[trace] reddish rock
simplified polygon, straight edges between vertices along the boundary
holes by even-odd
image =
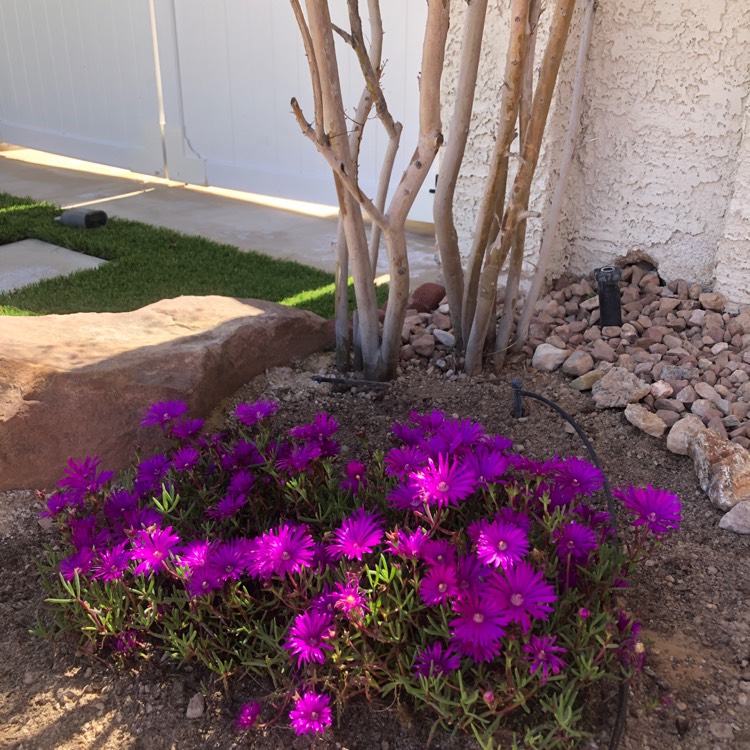
[[[705,430],[695,434],[688,442],[688,454],[693,460],[696,473],[701,487],[708,495],[713,505],[722,510],[729,510],[739,503],[750,499],[750,452],[740,446],[725,440],[711,430]]]
[[[445,289],[442,285],[430,282],[427,282],[417,287],[412,293],[407,306],[416,310],[419,312],[430,313],[437,309],[445,295]]]
[[[263,301],[207,296],[164,300],[130,313],[85,313],[31,317],[5,317],[0,332],[0,490],[52,486],[60,477],[69,457],[101,456],[103,469],[119,470],[129,464],[135,444],[145,456],[159,445],[160,431],[140,428],[141,417],[152,402],[168,400],[185,400],[192,415],[205,417],[224,399],[266,368],[281,365],[319,350],[332,341],[328,322],[311,313]]]
[[[411,344],[415,353],[420,356],[425,357],[429,357],[434,352],[436,344],[434,336],[430,334],[422,334],[412,339]]]

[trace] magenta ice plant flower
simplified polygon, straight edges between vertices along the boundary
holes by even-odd
[[[248,569],[250,573],[262,578],[269,578],[274,574],[284,577],[287,573],[292,574],[298,573],[304,568],[312,566],[315,550],[315,543],[306,526],[292,524],[282,524],[252,541],[248,555]]]
[[[173,555],[173,550],[180,542],[180,538],[173,530],[170,525],[162,529],[150,529],[138,531],[132,543],[132,559],[142,561],[133,569],[136,575],[143,573],[149,574],[157,572],[165,568],[167,562]]]
[[[240,422],[249,427],[253,427],[258,423],[266,419],[278,410],[279,406],[278,402],[267,400],[260,400],[255,402],[239,404],[235,409],[234,415]]]
[[[261,704],[255,701],[242,704],[235,718],[235,728],[239,731],[243,731],[251,729],[255,724],[262,710]]]
[[[91,571],[95,556],[93,550],[89,548],[84,548],[67,557],[61,559],[57,566],[60,573],[64,579],[69,581],[74,579],[77,573],[80,576],[87,575]]]
[[[330,615],[315,609],[311,609],[296,616],[293,621],[284,647],[297,657],[297,665],[300,666],[307,662],[324,663],[324,650],[329,650],[333,648],[327,641],[335,634],[334,623]]]
[[[434,677],[447,675],[459,668],[461,661],[460,657],[451,646],[446,649],[440,641],[436,641],[417,652],[413,669],[414,673],[423,677]]]
[[[509,619],[493,596],[486,596],[470,592],[453,603],[453,610],[458,616],[450,622],[455,644],[461,652],[471,657],[478,662],[492,661],[501,651],[501,640],[505,633]]]
[[[108,483],[113,477],[113,472],[109,471],[98,472],[98,467],[101,462],[99,457],[87,456],[80,461],[70,458],[62,479],[58,482],[58,486],[66,489],[76,496],[81,497],[94,493]]]
[[[477,557],[482,563],[496,567],[508,568],[523,559],[529,548],[529,543],[526,533],[516,525],[499,520],[495,520],[483,526],[479,532],[476,545]]]
[[[419,592],[422,599],[427,605],[437,606],[457,596],[459,592],[456,567],[450,563],[443,563],[430,566],[419,584]]]
[[[564,561],[568,556],[578,564],[583,564],[598,547],[599,536],[595,531],[584,524],[574,521],[570,521],[555,531],[554,537],[557,543],[557,554]]]
[[[355,577],[349,576],[347,583],[335,583],[335,601],[334,605],[335,609],[343,613],[347,618],[356,620],[360,619],[369,608],[368,602]]]
[[[367,488],[367,480],[366,478],[367,468],[365,464],[359,461],[350,461],[345,468],[345,477],[340,486],[345,491],[349,491],[353,494],[357,494],[361,490]]]
[[[196,437],[200,432],[204,424],[204,420],[200,419],[185,419],[172,423],[171,432],[172,436],[178,440],[186,442]]]
[[[435,505],[439,507],[456,506],[472,494],[476,487],[476,479],[473,471],[457,459],[439,455],[437,465],[429,458],[427,466],[410,474],[410,480],[417,489],[420,499],[428,505]]]
[[[681,521],[681,507],[679,497],[665,490],[656,488],[649,484],[642,488],[630,486],[625,489],[613,490],[613,494],[623,501],[624,506],[634,517],[633,526],[646,525],[651,533],[655,535],[662,535],[679,528]]]
[[[310,691],[303,694],[296,699],[293,708],[290,712],[290,725],[298,735],[324,732],[327,727],[331,726],[332,721],[329,695],[320,694]]]
[[[184,401],[176,400],[171,400],[154,403],[148,408],[140,424],[142,427],[153,426],[160,426],[163,430],[170,425],[170,423],[187,412],[187,406]]]
[[[420,527],[413,532],[397,529],[386,534],[387,540],[386,548],[388,552],[406,559],[415,559],[420,557],[423,546],[427,542],[429,538],[426,532]]]
[[[100,553],[98,561],[93,566],[93,577],[106,583],[108,583],[119,580],[123,577],[124,572],[128,569],[131,558],[131,553],[126,547],[126,543],[122,543]]]
[[[385,472],[387,476],[394,477],[404,480],[408,477],[410,473],[417,470],[427,462],[429,456],[421,447],[410,445],[396,448],[391,450],[385,455],[384,460]]]
[[[521,626],[523,633],[529,632],[533,619],[547,620],[553,609],[552,605],[557,599],[552,585],[546,582],[542,573],[527,561],[521,561],[514,566],[498,572],[494,574],[491,583],[496,602],[509,621],[518,622]]]
[[[555,486],[563,500],[569,503],[580,495],[589,496],[597,492],[604,485],[604,475],[600,469],[581,458],[573,456],[557,461],[551,473]]]
[[[193,446],[185,446],[174,453],[172,460],[172,467],[177,473],[182,473],[194,468],[199,463],[200,455],[198,451]]]
[[[373,551],[380,542],[383,536],[383,528],[381,516],[376,512],[368,513],[364,507],[360,507],[344,520],[341,525],[333,534],[333,541],[328,544],[329,551],[337,558],[343,557],[350,559],[362,560],[365,554]]]
[[[568,651],[563,647],[555,645],[556,636],[548,635],[540,636],[532,635],[528,643],[524,645],[522,649],[530,664],[529,672],[533,675],[539,673],[541,682],[546,683],[550,675],[557,675],[567,666],[561,655]]]

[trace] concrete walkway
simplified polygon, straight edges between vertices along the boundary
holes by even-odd
[[[275,257],[293,260],[333,272],[335,264],[332,248],[336,233],[336,211],[330,207],[276,199],[233,191],[195,187],[112,168],[7,145],[0,145],[0,189],[4,192],[50,202],[65,208],[86,207],[103,210],[110,216],[140,221],[234,245],[242,250],[255,250]],[[59,268],[59,273],[69,273],[75,258],[51,245],[48,256],[26,256],[22,242],[19,248],[6,246],[6,252],[0,252],[0,282],[4,274],[17,286],[24,281],[22,268]],[[435,262],[434,237],[424,231],[410,231],[408,235],[409,255],[413,284],[436,280],[439,270]],[[387,274],[384,249],[381,248],[378,274]],[[37,280],[30,269],[25,283]]]

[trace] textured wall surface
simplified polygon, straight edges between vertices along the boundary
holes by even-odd
[[[750,233],[750,167],[741,158],[744,111],[750,104],[750,3],[737,0],[624,0],[599,3],[590,53],[578,149],[570,176],[556,247],[553,275],[565,268],[576,273],[589,271],[637,248],[655,259],[664,278],[681,277],[710,285],[714,279],[719,244],[717,279],[728,292],[738,285],[729,266],[736,266],[738,254],[748,254]],[[504,68],[506,0],[492,0],[486,33],[487,50],[480,77],[474,127],[461,180],[456,217],[464,248],[470,243],[482,182],[492,147],[499,76]],[[565,133],[581,13],[579,3],[548,125],[548,142],[538,170],[530,208],[545,211],[554,188],[560,144]],[[445,99],[448,103],[455,88],[464,1],[454,0],[455,13],[445,78]],[[539,220],[528,241],[527,271],[531,270],[540,240]],[[744,261],[744,294],[750,299],[750,261]]]

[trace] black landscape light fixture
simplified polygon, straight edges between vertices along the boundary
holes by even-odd
[[[65,226],[91,229],[106,225],[108,218],[106,213],[102,210],[80,209],[69,209],[64,211],[60,216],[55,217],[55,221]]]
[[[622,326],[620,290],[619,285],[622,273],[618,266],[605,266],[594,270],[594,274],[598,287],[600,317],[599,326]]]

